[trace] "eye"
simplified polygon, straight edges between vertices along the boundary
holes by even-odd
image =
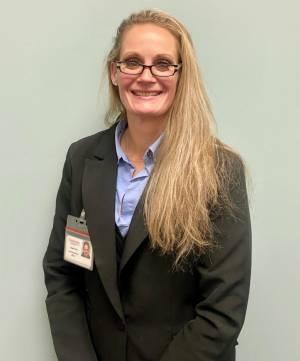
[[[139,61],[136,59],[128,59],[124,61],[126,68],[131,69],[135,69],[139,67],[140,65]]]
[[[156,69],[160,71],[167,71],[169,70],[171,65],[172,65],[169,61],[165,60],[160,60],[158,61],[154,64]]]

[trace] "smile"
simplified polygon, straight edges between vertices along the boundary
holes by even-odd
[[[148,97],[153,96],[157,96],[161,94],[163,92],[159,91],[132,91],[132,92],[135,96]]]

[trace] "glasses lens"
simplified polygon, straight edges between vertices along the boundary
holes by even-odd
[[[153,65],[152,70],[153,74],[159,76],[170,76],[174,74],[174,66],[166,63],[161,63]]]
[[[125,73],[130,74],[137,74],[141,72],[143,67],[138,62],[132,61],[127,61],[120,64],[120,70]]]

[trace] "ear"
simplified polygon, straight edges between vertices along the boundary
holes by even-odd
[[[110,65],[110,77],[113,85],[116,86],[117,86],[117,69],[116,64],[112,62]]]

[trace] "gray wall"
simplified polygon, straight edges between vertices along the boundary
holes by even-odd
[[[299,326],[299,273],[298,269],[300,249],[299,212],[299,143],[300,52],[299,47],[300,22],[298,18],[300,6],[298,1],[238,0],[216,1],[138,1],[50,0],[1,0],[0,38],[1,160],[1,244],[0,359],[7,361],[25,360],[38,361],[50,361],[55,359],[44,303],[45,292],[41,264],[51,227],[56,193],[67,148],[72,141],[104,128],[102,118],[105,105],[105,95],[99,88],[102,63],[117,25],[129,12],[146,7],[159,7],[172,13],[187,25],[193,37],[217,120],[221,137],[240,151],[247,162],[252,176],[253,270],[251,294],[248,311],[238,350],[238,359],[245,361],[265,361],[300,360],[297,344]]]

